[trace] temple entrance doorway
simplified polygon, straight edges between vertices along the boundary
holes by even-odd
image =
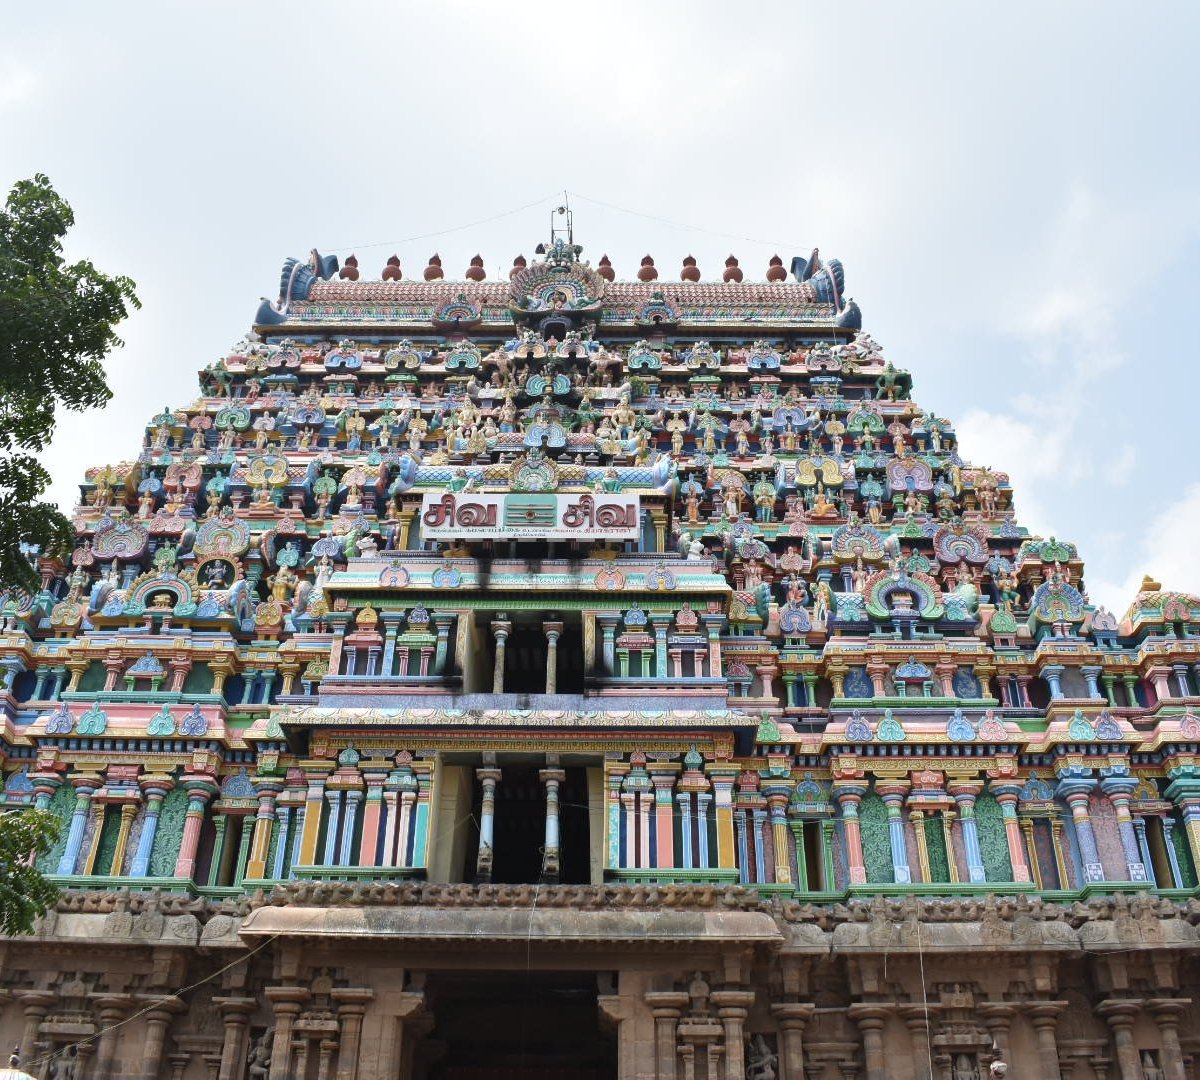
[[[601,1027],[595,974],[584,973],[493,972],[431,975],[428,990],[435,1026],[419,1053],[426,1067],[417,1071],[428,1080],[617,1080],[617,1049],[615,1039]]]

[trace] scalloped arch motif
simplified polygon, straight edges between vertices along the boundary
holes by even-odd
[[[870,524],[843,525],[834,530],[831,539],[831,553],[838,562],[852,562],[859,558],[870,561],[882,559],[884,552],[884,539],[881,533],[871,525]]]
[[[936,581],[925,573],[916,573],[895,575],[886,569],[869,577],[863,591],[867,610],[872,617],[879,619],[888,619],[891,609],[888,599],[895,592],[908,592],[917,598],[917,609],[920,616],[927,619],[940,618],[944,612],[941,590]]]
[[[146,549],[149,538],[149,531],[147,527],[135,522],[115,520],[106,516],[96,527],[91,547],[94,555],[102,559],[113,558],[132,559],[141,555]]]
[[[945,564],[955,564],[964,560],[977,565],[983,565],[989,558],[986,535],[983,535],[981,530],[960,525],[946,525],[939,528],[933,538],[934,551],[940,561]]]

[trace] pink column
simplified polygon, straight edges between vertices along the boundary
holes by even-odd
[[[847,860],[849,872],[849,884],[866,884],[865,863],[861,838],[860,824],[858,818],[858,806],[866,790],[865,784],[841,781],[834,781],[834,797],[840,808],[847,849]]]
[[[194,877],[197,849],[206,805],[219,789],[211,777],[197,774],[189,774],[183,778],[182,785],[187,790],[189,799],[179,853],[173,877],[188,879]]]
[[[674,774],[656,774],[651,777],[654,787],[656,838],[656,865],[660,868],[671,868],[675,866],[675,860],[673,846],[674,837],[673,818],[674,807],[673,798]]]
[[[1032,879],[1017,814],[1017,806],[1021,788],[1019,784],[1014,783],[1002,784],[993,781],[990,785],[990,790],[1000,804],[1006,831],[1006,835],[1013,872],[1014,883],[1029,883]]]
[[[382,795],[382,789],[386,774],[380,773],[366,773],[365,778],[367,790],[363,808],[362,831],[360,846],[359,864],[365,866],[374,866],[380,862],[377,852]]]

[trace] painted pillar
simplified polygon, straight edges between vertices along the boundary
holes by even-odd
[[[705,869],[711,868],[713,864],[709,833],[710,810],[713,798],[711,792],[703,791],[697,793],[697,851],[698,867]]]
[[[1166,797],[1172,799],[1180,809],[1183,819],[1183,825],[1194,865],[1200,873],[1200,767],[1192,765],[1178,765],[1167,769],[1167,775],[1172,779],[1165,790]],[[1173,846],[1168,842],[1168,852],[1173,851]]]
[[[122,876],[130,831],[138,809],[137,802],[124,802],[120,808],[120,819],[117,840],[108,874],[112,876]]]
[[[653,772],[651,778],[654,788],[656,855],[656,866],[660,868],[673,868],[677,865],[676,860],[674,839],[673,792],[675,777],[673,772]]]
[[[182,784],[188,794],[188,803],[180,849],[174,872],[176,878],[191,879],[195,873],[197,849],[206,806],[217,793],[218,789],[216,784],[210,777],[190,774],[183,777]]]
[[[1136,836],[1138,851],[1145,870],[1147,879],[1151,885],[1157,887],[1159,883],[1154,869],[1146,832],[1146,825],[1144,816],[1138,816],[1133,819],[1133,826]]]
[[[319,838],[324,800],[325,777],[310,775],[307,779],[307,789],[305,803],[301,810],[302,820],[297,830],[299,842],[299,854],[293,858],[293,866],[312,866],[317,864],[317,847]]]
[[[971,883],[984,883],[986,879],[974,813],[976,799],[983,786],[982,781],[956,781],[948,785],[948,791],[955,800],[961,824],[961,832],[968,870],[968,878]]]
[[[441,612],[434,612],[433,617],[436,633],[436,647],[433,675],[441,676],[445,674],[449,656],[450,631],[455,617],[453,613]]]
[[[887,812],[894,880],[898,884],[911,884],[911,877],[906,842],[906,832],[902,812],[903,802],[910,786],[908,781],[888,780],[876,783],[876,790],[884,802]]]
[[[325,798],[328,805],[328,814],[322,865],[331,866],[335,864],[341,813],[342,789],[333,789],[325,791]]]
[[[342,829],[341,843],[338,857],[340,866],[347,866],[354,865],[353,858],[353,845],[359,807],[363,799],[363,791],[356,789],[346,791],[346,806]]]
[[[621,855],[621,789],[623,781],[623,774],[614,771],[607,774],[606,778],[607,798],[607,832],[606,836],[607,846],[606,865],[611,868],[618,868],[622,866]]]
[[[491,622],[490,626],[495,640],[495,656],[493,676],[493,694],[504,694],[504,675],[507,638],[511,632],[512,624],[505,620],[499,619]]]
[[[65,847],[57,868],[58,875],[71,875],[75,872],[86,830],[92,796],[100,786],[100,778],[95,776],[70,777],[70,781],[76,792],[76,800]]]
[[[287,845],[292,808],[285,805],[277,805],[276,812],[276,823],[275,827],[278,837],[272,869],[272,879],[281,880],[283,876],[288,854]]]
[[[861,836],[861,830],[857,809],[866,790],[866,784],[860,781],[834,780],[832,794],[839,807],[846,847],[849,881],[849,885],[861,885],[866,883],[866,871]]]
[[[1121,765],[1110,769],[1102,769],[1101,788],[1109,798],[1116,812],[1117,823],[1130,881],[1135,882],[1147,882],[1147,868],[1140,851],[1130,809],[1130,796],[1137,786],[1137,779],[1127,774],[1128,770]]]
[[[129,873],[130,877],[143,877],[147,876],[162,805],[166,794],[173,786],[173,781],[168,775],[152,774],[140,777],[140,784],[146,800],[146,808],[137,847],[132,860]]]
[[[1080,671],[1085,680],[1089,697],[1095,699],[1102,699],[1104,695],[1101,694],[1098,685],[1098,678],[1104,669],[1098,665],[1084,665],[1080,667]]]
[[[739,882],[744,885],[749,883],[749,849],[746,811],[736,810],[735,817],[736,835],[738,856],[737,861],[739,873]]]
[[[539,778],[546,787],[546,806],[544,840],[544,853],[541,880],[546,883],[558,883],[561,864],[559,808],[559,788],[566,778],[565,770],[554,768],[539,770]]]
[[[215,816],[214,824],[215,836],[208,872],[207,885],[211,887],[218,885],[222,865],[224,858],[225,845],[227,841],[227,830],[230,818],[229,814],[222,811]]]
[[[616,627],[620,619],[619,613],[598,613],[596,619],[600,623],[602,636],[601,657],[601,664],[604,675],[616,675],[615,640]]]
[[[717,767],[711,767],[710,774],[714,789],[714,802],[717,831],[717,865],[722,868],[733,869],[736,865],[735,859],[732,796],[732,792],[736,776],[736,769],[725,771]]]
[[[1104,881],[1104,871],[1099,855],[1089,813],[1089,797],[1097,782],[1094,778],[1066,776],[1059,781],[1057,794],[1066,801],[1071,811],[1084,868],[1085,884]]]
[[[386,774],[379,772],[369,772],[365,774],[366,794],[363,810],[363,819],[358,864],[365,866],[379,865],[381,861],[378,845],[383,790]]]
[[[493,766],[476,769],[476,775],[482,785],[480,832],[476,871],[476,880],[480,883],[490,882],[493,862],[495,791],[502,774],[500,769]]]
[[[1010,860],[1013,870],[1013,879],[1015,883],[1031,882],[1031,874],[1021,833],[1017,810],[1021,789],[1021,784],[992,781],[989,787],[1000,806],[1005,829]]]
[[[667,636],[668,629],[673,616],[669,613],[653,613],[650,617],[652,624],[655,641],[655,675],[659,678],[668,678]]]
[[[693,853],[691,811],[692,793],[681,790],[675,797],[678,808],[680,820],[680,848],[679,865],[684,869],[692,868],[696,865]]]
[[[563,622],[543,622],[543,628],[547,641],[545,688],[545,693],[549,695],[557,694],[557,645],[563,631]]]
[[[1182,889],[1184,880],[1176,849],[1173,842],[1173,832],[1175,825],[1174,819],[1165,815],[1162,819],[1162,825],[1164,836],[1164,842],[1173,879],[1173,887]]]
[[[245,877],[254,880],[263,879],[266,875],[266,866],[270,850],[271,835],[275,820],[275,800],[282,789],[282,783],[270,781],[258,781],[255,785],[258,791],[259,804],[254,822],[251,847],[245,870]],[[247,823],[243,822],[243,832]]]
[[[1063,665],[1049,664],[1041,668],[1040,674],[1049,688],[1051,700],[1058,700],[1064,697],[1061,685],[1061,677],[1065,669]]]
[[[786,815],[790,791],[785,788],[766,788],[763,793],[767,799],[774,854],[774,881],[778,884],[791,884],[793,879],[790,855],[790,832]]]

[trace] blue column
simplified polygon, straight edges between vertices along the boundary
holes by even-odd
[[[341,792],[337,790],[326,791],[326,799],[329,805],[329,813],[326,826],[326,840],[323,860],[323,864],[327,866],[335,865],[336,848],[339,832],[339,826],[341,803]]]
[[[399,632],[399,620],[398,615],[390,612],[383,615],[385,638],[381,666],[378,674],[384,678],[394,675],[394,657],[396,646],[396,638]]]
[[[95,783],[90,784],[76,784],[76,801],[69,829],[66,845],[57,869],[59,875],[74,875],[86,828],[92,794],[99,785]]]
[[[147,793],[147,805],[137,848],[130,866],[129,877],[145,877],[147,874],[165,791],[161,789],[150,789]]]
[[[1071,811],[1084,872],[1085,883],[1103,882],[1105,877],[1090,819],[1088,804],[1089,795],[1098,782],[1093,778],[1069,776],[1059,780],[1057,794],[1066,801]]]
[[[668,677],[667,635],[669,622],[672,617],[668,614],[656,614],[651,616],[655,639],[655,674],[659,679]]]
[[[975,804],[981,785],[970,781],[959,784],[950,784],[949,791],[957,805],[961,826],[961,832],[968,871],[968,880],[972,883],[986,883],[986,873],[982,861],[982,854],[978,837],[977,823],[975,819]]]
[[[272,876],[277,880],[282,879],[287,856],[288,829],[291,813],[291,807],[276,805],[276,832],[277,838],[275,855],[272,870]]]
[[[1134,818],[1134,827],[1136,835],[1138,849],[1140,853],[1147,878],[1152,885],[1159,886],[1153,865],[1145,831],[1145,819],[1141,816]]]
[[[699,867],[703,869],[709,868],[711,864],[709,849],[709,838],[708,831],[709,809],[713,796],[708,792],[699,792],[697,796],[697,827]]]
[[[747,833],[746,811],[737,808],[734,812],[735,818],[738,851],[739,879],[742,884],[749,884],[749,857]]]
[[[763,834],[763,828],[766,818],[766,811],[755,809],[753,813],[753,822],[756,871],[755,878],[756,882],[763,883],[767,881],[765,862],[765,846]]]
[[[1086,682],[1089,697],[1098,699],[1103,697],[1098,686],[1098,678],[1102,672],[1102,667],[1098,665],[1086,665],[1079,668]]]
[[[1049,688],[1051,700],[1057,700],[1063,698],[1060,680],[1064,670],[1063,665],[1051,664],[1043,666],[1040,673]]]
[[[1137,786],[1137,780],[1128,774],[1128,770],[1123,765],[1101,770],[1102,774],[1113,772],[1117,774],[1104,776],[1101,782],[1101,788],[1108,797],[1116,813],[1117,823],[1130,881],[1144,883],[1147,879],[1147,863],[1143,862],[1130,810],[1130,796]]]
[[[881,788],[877,785],[876,789],[886,806],[893,869],[894,883],[907,884],[911,883],[911,873],[908,861],[905,826],[902,815],[902,806],[904,792],[885,787]]]
[[[346,808],[343,822],[341,844],[338,861],[341,866],[351,866],[353,840],[358,808],[363,796],[363,792],[351,790],[346,792]]]
[[[692,795],[688,792],[680,792],[676,796],[680,817],[681,848],[680,863],[683,868],[692,868],[696,865],[693,860],[692,828],[691,823],[691,803]]]
[[[293,836],[291,856],[288,865],[289,877],[294,877],[294,868],[298,863],[300,859],[306,813],[306,806],[302,804],[296,809],[296,821]]]

